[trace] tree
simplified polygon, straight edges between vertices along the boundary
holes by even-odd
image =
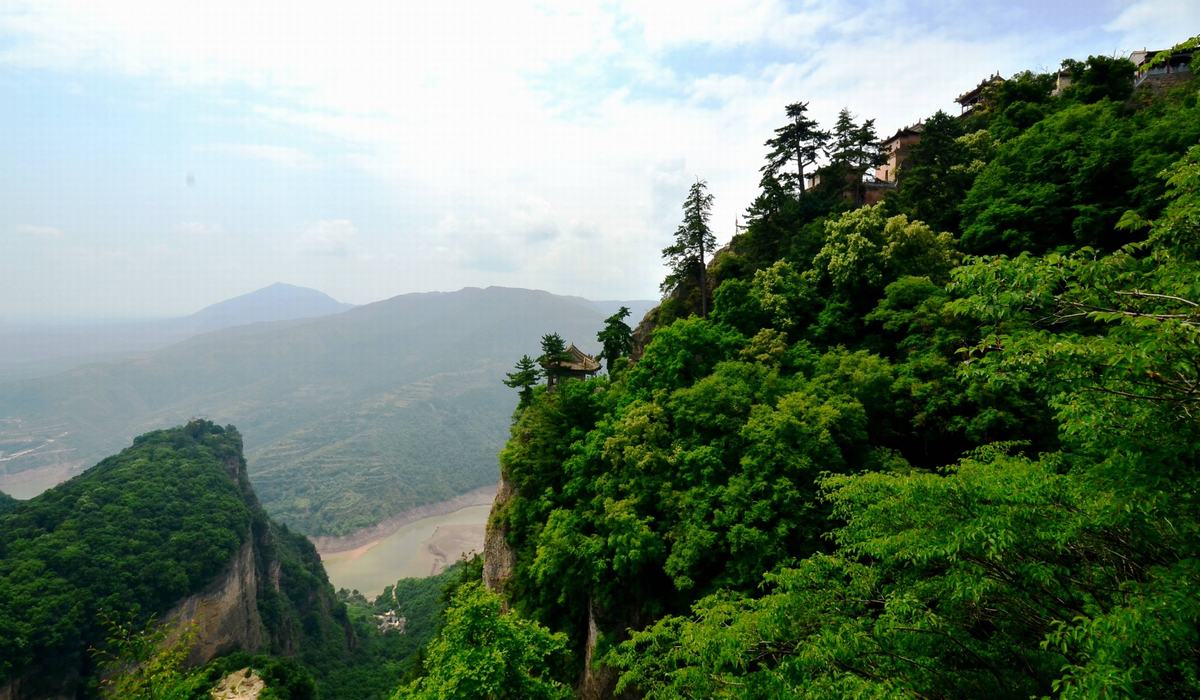
[[[959,120],[940,110],[924,122],[920,140],[912,146],[897,176],[898,189],[893,197],[889,197],[900,212],[927,223],[937,230],[957,231],[959,227],[958,206],[973,182],[974,174],[968,167],[972,155],[965,143],[958,139],[963,135]]]
[[[620,357],[629,355],[633,347],[632,329],[622,320],[630,315],[630,310],[622,305],[617,312],[605,320],[605,326],[597,335],[597,340],[604,346],[599,356],[606,360],[606,369],[611,376],[614,361]]]
[[[882,151],[874,128],[874,119],[866,119],[861,125],[854,122],[853,116],[848,109],[843,108],[839,113],[838,118],[832,133],[832,140],[826,152],[830,159],[834,174],[845,176],[847,184],[852,184],[856,203],[861,203],[863,199],[862,178],[868,170],[881,164],[886,161],[886,156]]]
[[[808,106],[804,101],[787,105],[785,109],[789,122],[775,130],[776,137],[767,140],[764,144],[772,149],[767,156],[767,164],[760,170],[786,185],[793,183],[802,196],[805,191],[804,173],[806,166],[814,164],[817,156],[825,147],[830,136],[829,132],[820,130],[816,121],[805,116]],[[791,161],[796,161],[796,174],[782,171]]]
[[[548,384],[552,384],[565,373],[561,365],[570,360],[570,356],[566,351],[565,340],[556,333],[544,334],[541,341],[542,354],[537,360],[543,368]]]
[[[502,382],[511,388],[519,389],[519,400],[518,409],[524,409],[533,399],[533,386],[537,384],[542,373],[533,360],[528,355],[524,355],[515,365],[515,372],[505,374],[507,379]]]
[[[691,187],[683,205],[684,217],[675,234],[675,243],[663,249],[662,253],[671,271],[660,287],[665,292],[677,287],[688,276],[697,275],[700,289],[701,316],[707,316],[707,273],[705,263],[706,254],[715,249],[716,241],[708,224],[714,197],[706,192],[707,182],[698,178]]]
[[[1128,59],[1102,56],[1090,56],[1085,63],[1074,59],[1067,59],[1062,62],[1062,70],[1067,71],[1071,79],[1071,84],[1064,92],[1065,96],[1086,104],[1094,103],[1106,98],[1115,101],[1123,101],[1129,98],[1133,91],[1133,85],[1131,78],[1135,71],[1135,67]]]
[[[553,633],[535,622],[502,612],[500,598],[476,582],[462,586],[445,615],[445,625],[437,637],[429,645],[424,665],[427,675],[398,691],[392,698],[442,699],[473,698],[540,698],[546,700],[571,697],[570,688],[552,676],[566,657],[566,636],[560,633]]]
[[[189,674],[184,670],[185,662],[198,633],[196,623],[185,626],[173,637],[170,625],[160,625],[154,616],[142,625],[132,621],[122,622],[101,613],[100,620],[109,633],[105,647],[91,650],[102,672],[101,693],[104,698],[135,700],[181,700],[191,696],[203,686],[204,678],[198,673]]]

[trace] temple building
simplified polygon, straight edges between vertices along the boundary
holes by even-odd
[[[956,103],[960,104],[962,114],[965,114],[975,109],[986,101],[988,88],[1004,82],[1004,80],[998,72],[990,77],[983,80],[974,88],[964,93],[956,98]]]
[[[920,123],[902,128],[889,138],[881,143],[881,150],[887,155],[887,161],[875,169],[875,179],[880,182],[889,183],[895,183],[897,179],[897,173],[907,158],[912,147],[920,141],[924,125]]]
[[[1148,83],[1160,87],[1171,85],[1184,81],[1190,76],[1190,63],[1194,52],[1189,50],[1170,52],[1170,55],[1153,67],[1146,65],[1163,53],[1169,53],[1165,50],[1143,50],[1131,52],[1129,59],[1135,65],[1134,83],[1135,89]]]
[[[570,378],[585,379],[596,374],[601,367],[601,363],[595,358],[580,350],[572,343],[565,351],[569,359],[559,362],[545,364],[544,368],[548,370],[546,374],[548,387],[553,388],[560,379]]]

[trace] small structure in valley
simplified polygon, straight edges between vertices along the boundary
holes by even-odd
[[[566,349],[562,359],[544,364],[548,387],[553,388],[561,379],[570,378],[585,379],[594,375],[600,370],[601,364],[597,359],[581,351],[573,343]]]
[[[377,627],[380,632],[396,631],[402,635],[405,631],[407,621],[406,617],[397,615],[396,610],[389,610],[383,613],[375,615]]]

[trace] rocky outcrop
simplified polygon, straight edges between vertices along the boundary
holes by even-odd
[[[585,647],[584,667],[576,689],[577,695],[581,700],[601,700],[612,697],[617,679],[617,673],[611,667],[595,664],[595,655],[600,633],[594,608],[589,601],[587,636]]]
[[[502,594],[512,576],[515,565],[515,553],[507,540],[507,527],[502,524],[500,517],[508,504],[516,494],[515,489],[502,472],[501,478],[489,517],[484,545],[483,580],[489,591]]]
[[[196,636],[187,660],[188,665],[200,665],[224,653],[234,650],[258,651],[263,645],[265,636],[263,625],[258,609],[258,580],[253,538],[248,538],[223,574],[203,590],[183,600],[164,617],[164,623],[174,628],[168,636],[168,644],[190,628],[195,630]]]
[[[244,668],[226,675],[210,692],[211,700],[258,700],[266,688],[265,682],[255,671],[249,668]]]
[[[633,342],[630,354],[630,360],[634,362],[638,361],[641,357],[647,344],[648,344],[654,330],[658,324],[659,306],[655,306],[646,312],[642,319],[633,330],[632,337]]]

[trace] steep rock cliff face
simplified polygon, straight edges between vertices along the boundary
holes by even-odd
[[[585,647],[584,667],[576,688],[577,695],[582,700],[601,700],[612,696],[617,680],[617,674],[615,670],[608,667],[595,664],[595,658],[596,650],[599,640],[600,631],[593,606],[589,603],[587,636]]]
[[[500,524],[497,515],[502,512],[515,495],[515,488],[502,472],[501,479],[491,510],[485,536],[483,574],[484,584],[491,591],[503,595],[504,590],[513,573],[515,565],[515,553],[507,540],[507,528]]]
[[[257,603],[258,582],[253,539],[248,539],[240,549],[226,572],[204,590],[181,601],[165,618],[165,623],[176,629],[168,638],[168,643],[189,627],[196,629],[196,637],[188,657],[188,665],[200,665],[224,653],[238,649],[257,652],[264,644],[265,632]]]
[[[345,654],[356,643],[343,606],[337,602],[314,547],[304,538],[269,520],[249,484],[238,432],[196,420],[184,427],[141,436],[129,449],[0,518],[0,574],[7,572],[0,588],[0,607],[11,623],[28,625],[33,633],[22,639],[0,638],[0,700],[88,697],[98,671],[89,649],[105,645],[104,619],[141,623],[152,613],[168,627],[168,644],[191,626],[196,635],[186,663],[197,666],[232,650],[289,655],[301,653],[329,660]],[[63,613],[35,616],[34,604],[62,606]]]

